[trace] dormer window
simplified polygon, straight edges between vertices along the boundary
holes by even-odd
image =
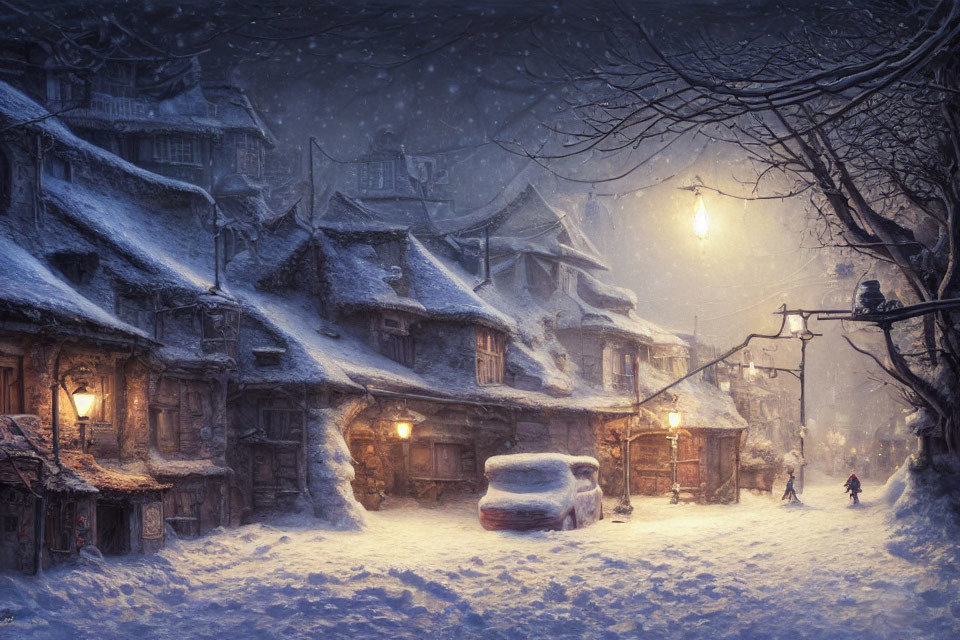
[[[506,335],[501,332],[484,327],[476,327],[476,373],[478,385],[492,385],[503,384],[505,367]]]
[[[76,285],[89,284],[92,280],[99,266],[99,255],[93,252],[60,251],[50,255],[50,262],[71,282]]]
[[[282,348],[270,347],[257,347],[250,349],[255,359],[255,365],[260,367],[279,366],[281,363],[281,357],[285,354],[286,350]]]
[[[408,317],[399,314],[389,313],[384,313],[380,318],[379,326],[376,337],[380,353],[401,364],[408,367],[413,367],[415,363],[416,350],[414,338],[409,332],[410,324]]]
[[[201,305],[202,313],[202,348],[204,353],[220,353],[235,358],[237,351],[237,342],[239,337],[240,315],[239,309],[223,304],[213,304],[211,305]]]
[[[394,184],[394,163],[391,161],[379,161],[377,162],[366,162],[361,164],[359,170],[359,188],[362,190],[387,190],[393,188]]]
[[[71,181],[71,165],[68,161],[53,154],[46,154],[43,158],[43,170],[44,174],[60,180],[67,181]]]

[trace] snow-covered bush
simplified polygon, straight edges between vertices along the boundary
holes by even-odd
[[[955,541],[960,540],[960,495],[956,490],[960,477],[960,465],[949,457],[945,456],[934,460],[934,464],[923,469],[915,469],[911,459],[903,464],[888,480],[879,497],[890,506],[890,516],[895,533],[888,544],[888,549],[895,554],[910,560],[940,561],[960,563],[960,548]]]

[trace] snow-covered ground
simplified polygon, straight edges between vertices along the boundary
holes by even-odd
[[[878,487],[865,484],[862,507],[849,507],[839,479],[823,479],[807,485],[802,505],[787,506],[776,496],[744,495],[740,506],[669,505],[664,498],[636,498],[634,515],[626,523],[607,510],[607,519],[581,531],[522,533],[484,532],[477,523],[474,499],[438,508],[403,507],[370,514],[370,529],[358,533],[315,529],[298,520],[226,530],[199,540],[179,541],[152,558],[122,558],[49,572],[41,578],[0,575],[0,638],[112,639],[193,638],[641,638],[960,638],[960,568],[953,561],[957,554],[942,554],[930,565],[915,554],[916,539],[900,534]]]

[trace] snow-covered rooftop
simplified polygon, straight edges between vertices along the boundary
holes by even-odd
[[[194,185],[162,176],[138,167],[107,151],[85,141],[74,134],[56,117],[51,117],[48,111],[21,92],[4,82],[0,81],[0,123],[4,126],[16,126],[20,131],[41,132],[48,135],[65,149],[82,155],[109,171],[136,175],[144,184],[160,189],[169,189],[201,196],[211,203],[212,199],[206,191]]]
[[[528,183],[513,199],[504,204],[498,199],[486,207],[462,216],[438,220],[433,223],[441,234],[462,234],[467,237],[459,241],[466,243],[479,242],[479,237],[468,238],[479,234],[484,228],[489,230],[491,251],[503,255],[520,252],[541,255],[573,264],[584,268],[602,270],[608,269],[596,248],[568,213],[560,211],[550,205],[536,187]]]
[[[88,300],[12,239],[0,233],[0,255],[4,256],[0,263],[0,305],[10,314],[22,315],[27,320],[42,323],[55,323],[80,326],[87,325],[132,338],[150,338],[139,329],[125,323]]]
[[[425,248],[419,240],[404,230],[387,230],[376,224],[370,229],[355,223],[348,229],[343,225],[336,227],[322,227],[316,235],[325,254],[324,273],[334,301],[343,309],[369,308],[378,309],[395,309],[432,318],[479,322],[500,329],[515,330],[516,322],[486,302],[473,291],[469,283]],[[398,250],[397,264],[389,264],[379,256],[375,246],[393,242]],[[403,282],[404,286],[393,286],[392,282]]]

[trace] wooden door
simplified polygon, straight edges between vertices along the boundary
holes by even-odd
[[[718,445],[718,458],[719,486],[728,485],[732,487],[736,485],[736,480],[734,476],[736,472],[737,448],[737,438],[733,437],[719,438]]]
[[[666,439],[664,432],[658,432],[640,436],[631,443],[631,493],[642,495],[662,495],[670,490],[670,441]]]
[[[458,479],[462,477],[462,450],[461,445],[441,443],[434,444],[435,460],[435,477],[442,479]]]
[[[678,450],[677,481],[682,488],[699,488],[701,480],[700,467],[700,462],[703,451],[703,436],[681,433],[678,442]]]

